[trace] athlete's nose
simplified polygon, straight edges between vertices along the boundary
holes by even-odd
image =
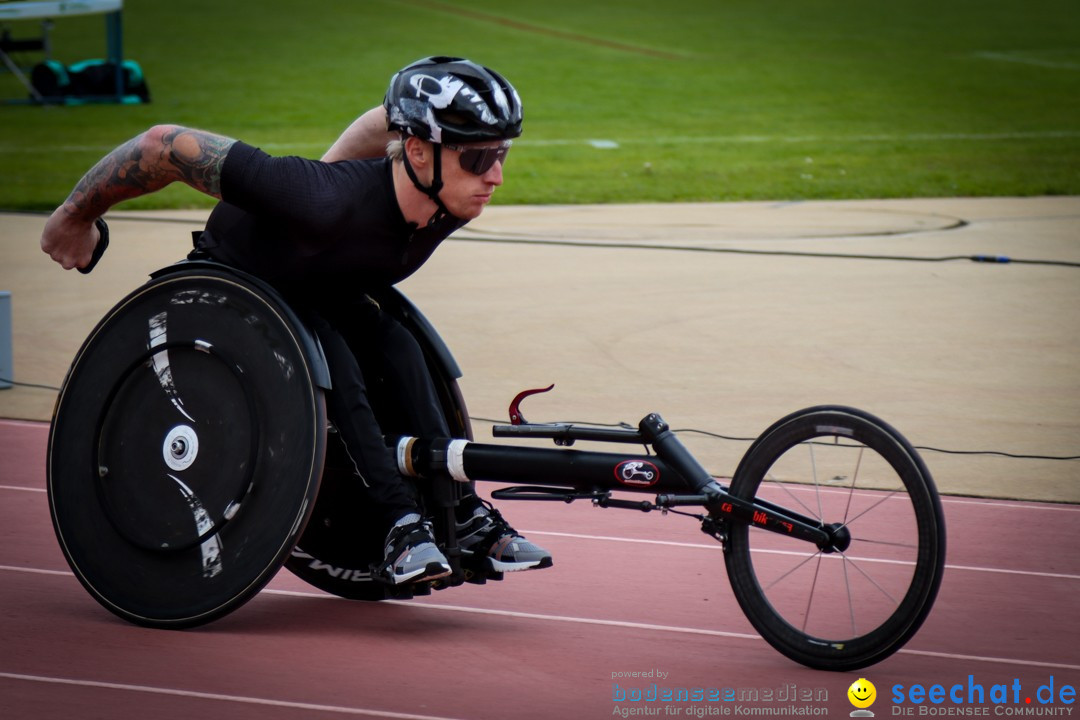
[[[493,185],[498,186],[503,183],[503,172],[502,161],[497,161],[481,176],[485,181]]]

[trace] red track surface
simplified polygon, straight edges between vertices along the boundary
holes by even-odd
[[[1080,507],[945,498],[950,565],[934,610],[916,638],[894,657],[856,674],[824,674],[791,663],[754,635],[728,588],[720,548],[685,518],[551,503],[502,504],[512,523],[555,553],[556,567],[481,586],[465,586],[407,602],[364,603],[328,597],[284,571],[256,598],[226,618],[203,628],[184,631],[150,630],[127,624],[101,608],[74,579],[59,550],[49,521],[44,472],[47,425],[0,420],[0,718],[258,718],[262,720],[350,717],[499,719],[608,718],[623,709],[648,710],[660,718],[739,714],[739,708],[763,708],[767,717],[789,702],[614,703],[613,690],[650,687],[825,690],[827,702],[793,704],[843,718],[852,710],[845,691],[860,675],[877,685],[876,717],[895,716],[894,685],[961,685],[965,702],[971,686],[982,686],[990,717],[1030,710],[1079,715],[1074,704],[1040,705],[1036,690],[1053,679],[1055,693],[1080,684],[1080,612]],[[993,705],[989,693],[997,685],[1008,685],[1009,703]],[[616,677],[620,672],[665,672],[667,677]],[[1011,700],[1018,679],[1019,704]]]

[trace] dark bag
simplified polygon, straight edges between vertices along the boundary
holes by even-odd
[[[66,66],[56,60],[47,60],[34,66],[31,73],[31,82],[35,90],[47,99],[77,102],[83,99],[102,99],[116,96],[115,64],[101,60],[89,60]],[[122,91],[122,101],[126,103],[150,103],[150,93],[140,65],[135,60],[125,60],[121,64],[123,86]]]

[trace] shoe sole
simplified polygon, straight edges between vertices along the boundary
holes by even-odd
[[[553,566],[553,561],[551,557],[546,557],[540,560],[514,563],[499,561],[489,557],[488,560],[489,569],[496,572],[515,572],[536,569],[543,569]]]
[[[396,585],[410,584],[436,580],[450,575],[453,572],[449,566],[438,563],[430,563],[424,568],[420,569],[409,575],[396,575],[388,579],[391,585]]]

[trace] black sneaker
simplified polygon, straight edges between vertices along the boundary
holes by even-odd
[[[398,525],[391,529],[386,540],[385,557],[374,573],[379,580],[395,585],[423,582],[438,579],[452,574],[449,562],[437,546],[432,534],[430,522],[418,520]]]
[[[458,542],[462,552],[463,563],[476,567],[481,566],[496,572],[510,572],[551,567],[553,563],[551,554],[518,534],[489,503],[481,501],[467,521],[457,523]]]

